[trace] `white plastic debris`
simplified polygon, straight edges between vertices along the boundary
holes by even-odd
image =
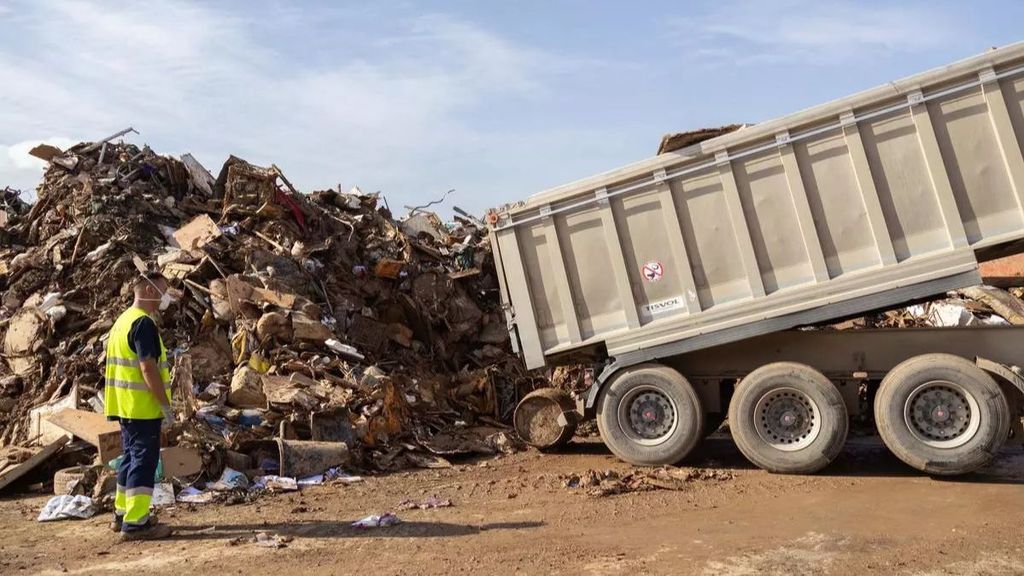
[[[330,349],[335,352],[350,359],[361,361],[365,360],[365,356],[359,353],[357,349],[349,345],[344,344],[334,338],[325,340],[325,345]]]
[[[928,316],[929,324],[938,327],[964,327],[974,325],[978,323],[978,319],[966,307],[961,304],[952,302],[937,302],[931,304]]]
[[[225,467],[220,478],[215,482],[207,486],[208,489],[216,491],[228,491],[238,489],[245,489],[249,487],[249,479],[245,474],[228,467]]]
[[[401,523],[401,519],[395,514],[389,512],[382,515],[372,515],[352,523],[351,527],[360,528],[377,528],[391,526]]]
[[[168,482],[163,482],[155,484],[152,495],[151,505],[155,507],[160,507],[173,506],[175,503],[175,499],[173,485]]]
[[[296,491],[299,487],[297,480],[294,478],[271,475],[257,477],[254,481],[254,487],[266,489],[272,491]]]
[[[176,498],[178,502],[201,504],[212,502],[215,496],[213,492],[207,492],[199,489],[193,486],[189,486],[181,490]]]
[[[43,508],[36,521],[43,522],[67,519],[88,519],[95,515],[97,511],[92,499],[86,496],[80,495],[62,495],[51,498]]]
[[[84,258],[86,262],[92,262],[98,260],[104,256],[112,247],[112,242],[108,241],[86,254],[85,258]]]

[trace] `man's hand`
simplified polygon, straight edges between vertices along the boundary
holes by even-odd
[[[162,426],[166,429],[171,427],[175,422],[174,415],[172,410],[170,406],[166,405],[161,405],[163,416]]]
[[[153,396],[161,408],[163,415],[163,422],[165,427],[172,425],[174,421],[173,413],[167,401],[167,396],[156,359],[148,358],[140,361],[140,367],[148,390]]]

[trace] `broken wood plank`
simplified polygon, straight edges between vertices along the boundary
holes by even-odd
[[[67,409],[77,409],[79,399],[79,390],[77,385],[73,385],[70,392],[65,396],[57,400],[32,409],[29,414],[30,425],[29,438],[35,438],[39,444],[46,445],[65,435],[65,430],[49,422],[46,417]]]
[[[45,161],[50,162],[54,157],[62,155],[64,152],[58,148],[48,144],[42,143],[29,150],[28,154]]]
[[[255,301],[259,303],[272,305],[287,309],[291,309],[295,304],[297,297],[292,294],[263,288],[253,287],[251,297]]]
[[[44,447],[35,454],[25,461],[11,468],[6,469],[0,477],[0,490],[2,490],[17,479],[23,476],[58,452],[71,439],[65,434]]]
[[[206,214],[200,214],[194,218],[184,226],[173,233],[173,237],[179,244],[183,250],[196,250],[201,248],[213,240],[221,236],[222,234],[219,228],[213,220]]]
[[[1003,290],[990,286],[980,285],[963,289],[959,291],[966,297],[989,306],[994,312],[1008,321],[1011,325],[1024,325],[1024,301]]]
[[[189,476],[200,473],[203,469],[203,460],[201,454],[196,450],[184,447],[176,446],[161,449],[160,456],[162,463],[163,474],[165,478],[173,478]]]
[[[104,415],[76,409],[67,409],[52,415],[47,418],[51,423],[98,448],[101,461],[105,463],[121,454],[122,450],[120,431],[120,424],[115,421],[108,421]]]
[[[292,316],[293,337],[296,339],[323,342],[334,336],[330,329],[319,320],[311,318],[301,313],[294,313]]]

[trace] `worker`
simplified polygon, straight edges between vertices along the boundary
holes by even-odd
[[[158,523],[150,509],[161,444],[161,426],[173,424],[167,354],[154,317],[168,309],[172,301],[167,279],[159,273],[149,271],[133,281],[134,301],[132,306],[120,315],[111,328],[106,348],[105,413],[108,419],[120,421],[123,455],[118,467],[114,519],[110,528],[118,532],[122,541],[160,539],[172,534],[169,526]]]

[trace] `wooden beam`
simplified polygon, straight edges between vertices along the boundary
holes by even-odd
[[[41,449],[35,454],[25,461],[6,471],[0,477],[0,491],[29,472],[55,454],[71,439],[65,435],[55,440]]]

